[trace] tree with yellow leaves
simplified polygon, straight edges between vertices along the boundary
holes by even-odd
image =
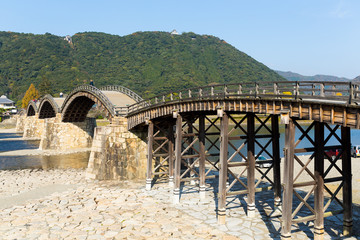
[[[26,92],[22,100],[22,108],[26,108],[30,100],[38,99],[39,97],[40,96],[38,91],[32,83],[29,88]]]

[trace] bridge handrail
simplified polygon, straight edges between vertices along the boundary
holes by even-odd
[[[128,114],[135,112],[141,109],[169,102],[182,101],[191,99],[222,98],[241,97],[289,99],[300,100],[314,100],[325,99],[341,101],[347,104],[354,104],[354,100],[360,100],[360,96],[359,83],[334,81],[280,81],[278,82],[266,82],[236,83],[211,85],[183,90],[178,92],[170,92],[147,99],[128,106]]]
[[[72,90],[72,91],[66,98],[62,106],[61,112],[63,112],[64,109],[63,109],[68,101],[72,96],[75,92],[81,91],[85,91],[91,93],[95,93],[100,99],[100,100],[108,106],[112,108],[109,110],[113,116],[116,116],[115,108],[113,104],[111,102],[108,97],[106,97],[104,93],[101,92],[101,90],[93,86],[89,85],[81,85]]]
[[[138,94],[131,90],[125,87],[118,85],[109,85],[100,88],[101,91],[115,91],[120,92],[128,96],[137,102],[143,101],[144,99],[138,95]]]

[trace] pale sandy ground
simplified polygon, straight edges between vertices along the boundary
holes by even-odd
[[[79,148],[77,149],[71,149],[61,152],[60,152],[57,150],[46,150],[34,149],[30,149],[18,150],[14,151],[0,152],[0,156],[25,156],[42,155],[49,156],[54,155],[69,154],[76,153],[87,152],[91,151],[91,148]],[[0,143],[1,145],[1,140]]]

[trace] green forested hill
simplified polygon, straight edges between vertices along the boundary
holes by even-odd
[[[49,34],[40,35],[4,32],[0,32],[0,94],[7,94],[14,99],[20,99],[31,83],[35,84],[42,94],[50,92],[55,95],[61,92],[68,92],[77,85],[88,83],[91,78],[98,87],[109,84],[123,85],[146,97],[163,92],[210,84],[258,81],[270,81],[285,80],[281,76],[237,49],[216,37],[191,33],[184,33],[180,35],[172,35],[166,32],[139,32],[122,37],[103,33],[89,32],[75,34],[72,38],[72,43],[68,43],[63,37],[56,36]]]

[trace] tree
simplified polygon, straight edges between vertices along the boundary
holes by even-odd
[[[39,93],[42,97],[43,96],[47,94],[51,94],[52,90],[51,84],[47,77],[43,76],[41,81],[38,87],[39,87]]]
[[[22,100],[22,108],[26,108],[30,100],[38,99],[39,97],[39,93],[38,91],[32,83],[31,84],[29,88],[26,92],[23,99]]]

